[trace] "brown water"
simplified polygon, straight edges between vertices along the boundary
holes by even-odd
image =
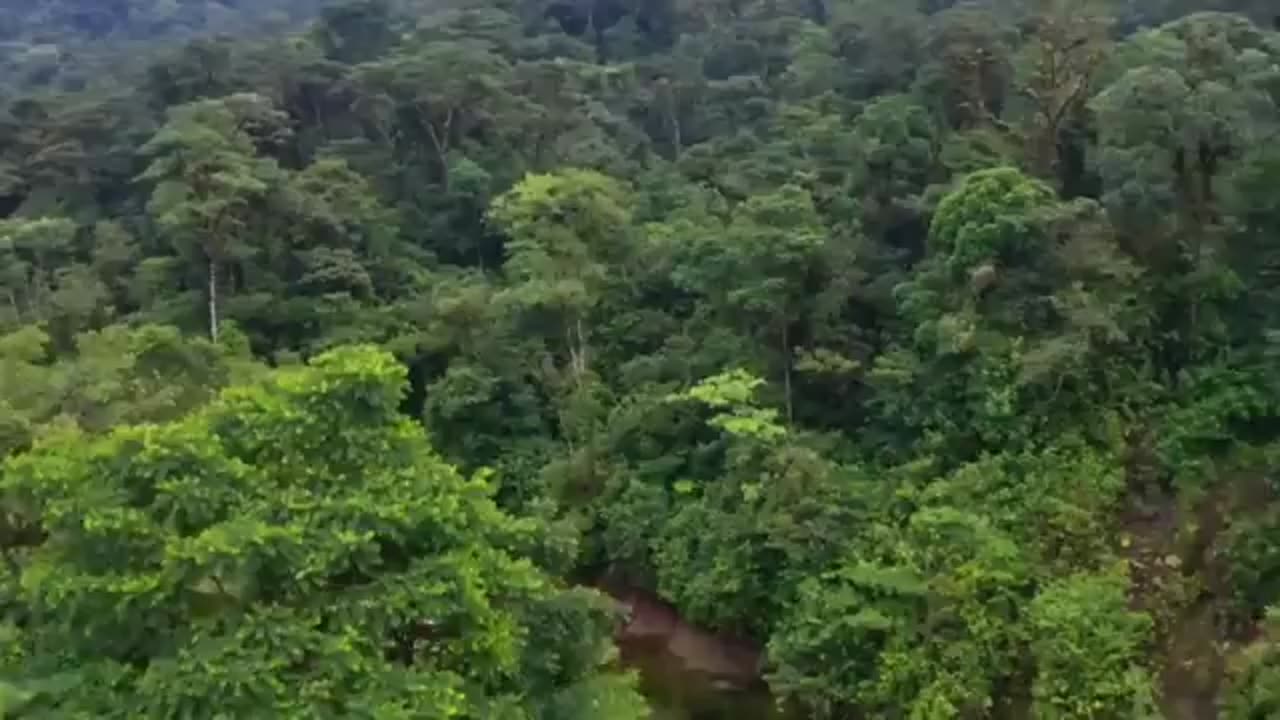
[[[685,621],[674,607],[654,595],[640,591],[614,588],[610,594],[617,600],[625,618],[616,635],[623,662],[640,672],[643,691],[654,707],[654,720],[779,720],[783,718],[760,675],[761,648],[743,640],[711,632]]]
[[[619,642],[624,663],[640,672],[642,690],[653,708],[653,720],[783,720],[784,716],[776,709],[773,699],[762,683],[747,689],[731,688],[705,674],[688,670],[679,658],[674,656],[659,642],[648,640],[621,641]]]

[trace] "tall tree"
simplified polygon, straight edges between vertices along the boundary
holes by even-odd
[[[505,97],[510,64],[482,40],[465,40],[432,42],[421,48],[406,49],[387,58],[361,65],[355,71],[356,82],[361,94],[357,101],[383,142],[394,143],[398,148],[411,152],[419,141],[430,149],[435,178],[447,192],[450,186],[451,153],[469,134],[491,122]]]
[[[623,267],[632,249],[630,244],[631,198],[623,184],[593,171],[568,170],[549,175],[529,175],[493,204],[489,217],[507,233],[509,257],[504,269],[512,285],[506,297],[524,312],[549,313],[568,358],[568,377],[580,384],[591,366],[591,316],[609,282],[617,281],[609,276],[606,267]]]
[[[802,326],[807,308],[822,282],[824,252],[828,247],[829,234],[816,211],[811,196],[799,186],[787,185],[774,192],[757,194],[737,206],[722,237],[704,237],[695,249],[695,265],[679,270],[684,283],[708,297],[728,319],[735,318],[740,333],[761,339],[765,346],[776,348],[775,362],[780,371],[788,421],[794,417],[792,377],[797,328]]]
[[[154,186],[148,206],[153,218],[181,254],[205,265],[208,332],[215,342],[218,338],[220,317],[219,292],[224,283],[220,270],[251,255],[254,212],[281,175],[273,162],[256,155],[253,139],[245,126],[249,118],[238,116],[230,99],[202,101],[171,109],[167,123],[142,150],[151,162],[140,178]],[[259,98],[242,96],[238,99],[251,107],[266,102]]]
[[[1111,20],[1101,3],[1069,3],[1062,0],[1039,0],[1032,20],[1033,30],[1021,52],[1015,73],[1020,92],[1031,102],[1032,111],[1023,128],[1034,173],[1043,178],[1062,178],[1061,153],[1066,140],[1063,133],[1072,122],[1077,122],[1093,94],[1098,75],[1110,48],[1109,35]]]

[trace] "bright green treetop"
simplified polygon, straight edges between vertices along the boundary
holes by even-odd
[[[384,352],[358,347],[323,355],[306,367],[280,372],[263,384],[230,389],[205,410],[173,424],[124,427],[97,441],[75,436],[54,440],[6,465],[3,477],[11,565],[4,581],[6,659],[30,717],[341,718],[640,718],[638,702],[623,678],[600,674],[609,654],[607,615],[590,592],[563,590],[529,555],[551,562],[563,555],[542,526],[503,515],[492,502],[485,481],[463,477],[435,456],[416,426],[398,413],[406,371]]]

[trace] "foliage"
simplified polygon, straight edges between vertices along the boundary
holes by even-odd
[[[106,717],[146,715],[307,717],[357,713],[374,717],[573,716],[553,709],[571,696],[573,708],[608,707],[613,718],[640,717],[638,707],[624,701],[625,685],[597,674],[608,659],[604,608],[587,593],[563,589],[529,558],[549,552],[547,528],[500,513],[482,480],[464,478],[434,455],[417,429],[395,411],[404,390],[404,370],[382,351],[354,348],[318,356],[308,367],[280,372],[263,384],[228,389],[210,407],[173,424],[119,427],[102,439],[58,438],[5,466],[4,487],[13,522],[36,528],[46,539],[26,552],[8,587],[10,649],[24,676],[38,679],[70,675],[71,686],[33,701],[29,711],[68,717],[89,713]]]
[[[1030,609],[1030,622],[1036,633],[1032,648],[1038,672],[1033,688],[1033,708],[1037,717],[1050,718],[1157,718],[1149,671],[1141,665],[1141,653],[1151,627],[1150,618],[1130,610],[1125,592],[1127,582],[1122,575],[1068,577],[1047,588],[1036,598]]]
[[[894,504],[887,504],[876,516],[884,519],[850,543],[835,568],[805,580],[795,603],[770,641],[771,680],[785,698],[802,704],[820,717],[840,717],[854,708],[906,717],[947,717],[968,712],[997,713],[1012,710],[1026,682],[1038,717],[1138,717],[1151,709],[1152,685],[1142,661],[1151,630],[1150,619],[1125,607],[1126,577],[1106,573],[1114,557],[1104,528],[1087,526],[1119,502],[1123,486],[1104,458],[1087,453],[1048,452],[987,458],[919,488],[919,469],[899,469],[900,494],[919,504],[903,528],[892,522]]]
[[[248,379],[257,372],[257,365],[249,356],[247,348],[231,339],[219,346],[202,338],[183,337],[175,328],[156,326],[129,328],[116,325],[78,335],[75,339],[75,353],[55,359],[50,356],[50,337],[33,325],[0,337],[0,367],[4,368],[0,385],[5,401],[6,425],[0,451],[7,453],[28,447],[35,438],[67,421],[88,432],[103,433],[118,425],[171,420],[199,406],[232,381]]]
[[[1045,239],[1035,224],[1037,211],[1044,210],[1053,200],[1053,193],[1049,188],[1025,177],[1011,167],[977,172],[965,177],[960,186],[940,203],[933,219],[930,235],[934,251],[944,256],[948,269],[957,274],[969,273],[983,263],[1018,264],[1025,258],[1043,252]]]
[[[226,2],[11,0],[0,20],[0,438],[13,497],[5,509],[7,664],[28,671],[0,702],[24,697],[30,714],[231,714],[585,718],[638,713],[628,681],[606,671],[608,614],[569,581],[660,594],[685,619],[766,648],[774,693],[821,718],[1139,717],[1217,701],[1242,717],[1270,713],[1266,608],[1280,603],[1275,472],[1280,429],[1280,259],[1279,36],[1261,0],[955,2],[951,0],[378,0]],[[420,645],[395,655],[378,644],[413,621]],[[97,525],[43,512],[72,507]],[[271,648],[308,648],[297,662]]]
[[[1250,720],[1267,717],[1280,710],[1280,671],[1277,667],[1278,660],[1274,642],[1275,610],[1269,608],[1265,622],[1266,633],[1261,641],[1246,649],[1232,676],[1231,686],[1228,691],[1224,716],[1230,720]]]

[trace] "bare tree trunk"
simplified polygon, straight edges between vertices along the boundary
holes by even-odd
[[[208,296],[209,330],[211,340],[216,343],[218,341],[219,329],[219,323],[217,303],[218,301],[218,275],[217,262],[210,259],[208,265]]]
[[[450,171],[448,158],[450,148],[455,111],[451,107],[447,113],[442,127],[438,130],[429,116],[424,115],[422,122],[426,129],[439,166],[440,178],[442,189],[447,193],[450,188]]]
[[[588,350],[582,318],[577,316],[572,324],[566,323],[564,330],[565,338],[568,348],[570,367],[575,385],[580,386],[588,366]]]
[[[682,130],[678,114],[675,95],[673,90],[668,87],[667,102],[667,113],[672,135],[673,159],[678,162],[681,158],[683,146]]]

